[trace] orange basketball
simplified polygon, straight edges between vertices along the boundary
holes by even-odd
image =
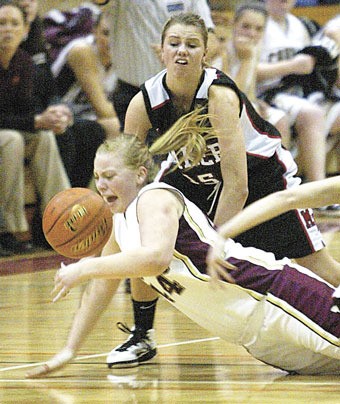
[[[46,207],[43,216],[43,231],[47,241],[52,246],[55,251],[66,257],[73,258],[81,258],[99,253],[109,239],[112,229],[112,214],[108,206],[102,198],[98,194],[91,190],[86,188],[71,188],[55,195],[50,201]]]

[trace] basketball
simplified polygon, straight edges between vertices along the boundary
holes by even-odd
[[[44,235],[48,242],[55,251],[66,257],[79,259],[88,256],[95,255],[100,252],[108,240],[112,230],[112,214],[108,206],[102,198],[98,194],[91,190],[86,188],[70,188],[55,195],[49,202],[44,211],[42,223]]]

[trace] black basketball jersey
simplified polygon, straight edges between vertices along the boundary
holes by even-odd
[[[222,85],[230,88],[238,95],[240,102],[240,110],[239,115],[245,139],[247,154],[249,195],[247,204],[263,196],[286,187],[287,183],[285,176],[296,173],[297,168],[289,152],[282,148],[280,134],[271,124],[261,118],[245,95],[240,91],[234,81],[222,72],[214,68],[205,68],[191,106],[191,110],[199,106],[208,106],[209,89],[211,85]],[[219,195],[222,188],[222,178],[220,166],[220,151],[217,137],[206,142],[208,151],[197,166],[191,167],[189,162],[184,163],[179,169],[169,172],[165,171],[162,180],[182,190],[188,198],[192,200],[213,219]],[[147,136],[147,143],[151,143],[173,125],[178,118],[168,87],[165,82],[166,70],[164,70],[144,83],[141,88],[149,118],[152,125],[152,129]]]

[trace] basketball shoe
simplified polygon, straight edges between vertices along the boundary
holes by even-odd
[[[107,363],[109,368],[124,368],[137,366],[141,363],[151,360],[157,354],[156,344],[154,337],[155,332],[153,328],[146,331],[134,328],[130,329],[124,324],[119,322],[116,326],[123,332],[130,334],[127,341],[121,344],[112,350],[107,357]]]

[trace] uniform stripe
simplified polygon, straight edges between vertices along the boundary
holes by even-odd
[[[318,335],[332,344],[336,346],[340,346],[340,317],[338,313],[330,312],[333,302],[332,296],[334,289],[323,282],[301,272],[292,266],[285,265],[281,268],[277,262],[277,269],[269,269],[264,266],[254,262],[254,260],[234,258],[230,258],[228,261],[236,266],[237,270],[231,270],[230,275],[234,278],[238,285],[248,288],[267,296],[267,300],[301,322]]]

